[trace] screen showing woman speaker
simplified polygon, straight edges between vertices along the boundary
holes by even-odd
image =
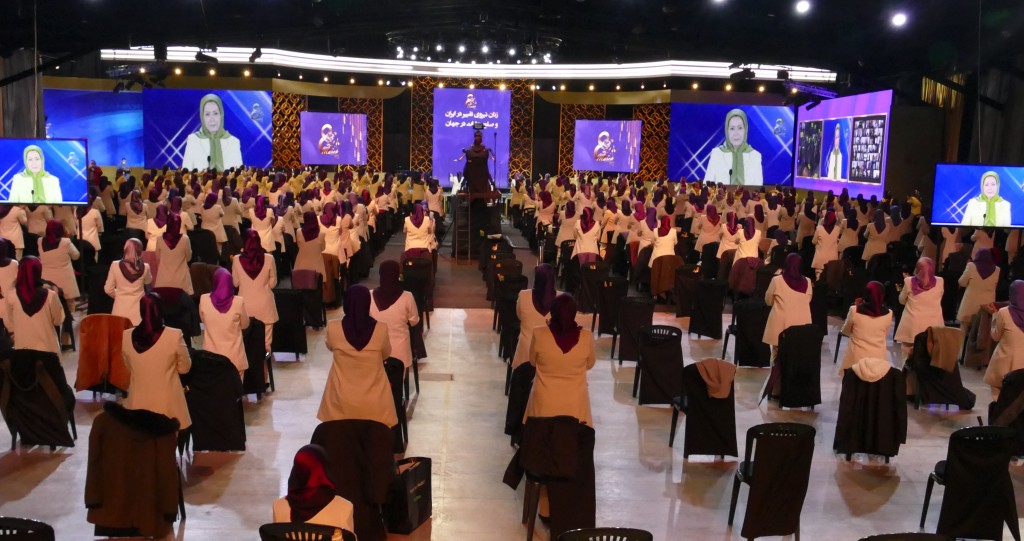
[[[1024,227],[1024,167],[1016,167],[974,164],[938,164],[936,168],[931,224],[936,225],[982,227]]]
[[[87,203],[87,171],[88,161],[86,140],[73,139],[0,139],[0,203],[64,205],[79,205]]]

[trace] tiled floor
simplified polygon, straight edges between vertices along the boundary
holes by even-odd
[[[512,452],[502,431],[506,402],[502,391],[505,369],[496,356],[496,335],[490,329],[491,311],[445,309],[435,311],[426,344],[431,357],[422,370],[422,395],[414,399],[408,456],[431,456],[434,466],[433,519],[408,538],[419,540],[524,540],[525,528],[520,524],[522,488],[516,493],[500,482]],[[598,443],[596,447],[598,525],[632,526],[651,530],[657,540],[737,540],[747,490],[741,492],[735,532],[726,526],[734,459],[715,462],[702,456],[683,462],[681,437],[674,450],[667,446],[670,410],[659,407],[638,407],[630,396],[634,368],[607,360],[611,338],[597,339],[599,361],[588,377]],[[781,411],[775,406],[755,403],[767,371],[743,368],[737,377],[737,425],[740,443],[748,426],[768,421],[800,421],[818,428],[809,490],[802,516],[804,539],[848,541],[879,532],[916,531],[927,476],[936,461],[944,458],[948,435],[954,429],[976,423],[975,416],[984,413],[988,394],[977,371],[964,372],[964,379],[980,398],[975,412],[910,411],[908,443],[890,465],[860,456],[849,464],[831,453],[840,382],[832,363],[831,340],[827,340],[822,353],[822,404],[814,411]],[[185,494],[189,519],[175,525],[175,538],[190,540],[257,539],[256,527],[270,520],[272,501],[283,493],[294,451],[307,442],[317,422],[315,416],[329,363],[321,333],[309,332],[310,354],[302,362],[276,364],[277,392],[257,404],[246,404],[249,449],[244,453],[200,453],[188,467]],[[92,539],[92,526],[86,523],[83,495],[89,426],[101,407],[88,393],[79,393],[77,413],[79,447],[64,450],[24,449],[9,453],[9,434],[0,432],[0,515],[33,517],[55,525],[58,540]],[[687,363],[721,353],[720,340],[683,340]],[[934,531],[943,490],[935,491],[927,529]],[[76,371],[77,355],[65,354],[64,363],[71,382]],[[655,322],[686,327],[687,322],[659,312]],[[1023,475],[1016,466],[1012,473],[1017,486]],[[547,540],[547,531],[540,527],[536,537]]]

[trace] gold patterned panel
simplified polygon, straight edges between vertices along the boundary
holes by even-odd
[[[558,164],[558,175],[571,175],[572,169],[575,128],[575,120],[600,120],[605,118],[606,106],[602,104],[573,104],[565,103],[560,105],[559,123]]]
[[[277,92],[273,92],[272,97],[273,102],[272,123],[273,128],[272,161],[274,165],[295,168],[301,167],[300,142],[300,113],[308,108],[308,99],[305,95]]]
[[[367,118],[367,165],[378,170],[382,170],[383,138],[383,100],[340,97],[338,103],[338,110],[342,113],[364,114]]]
[[[489,89],[498,89],[503,82],[512,94],[510,117],[510,142],[509,171],[510,175],[521,172],[529,173],[532,168],[532,148],[533,142],[534,80],[516,80],[508,81],[492,80],[421,77],[416,79],[412,91],[411,104],[410,169],[431,171],[433,147],[433,90],[442,82],[446,87],[463,88],[473,84],[476,88]]]
[[[633,119],[642,121],[642,126],[639,177],[644,180],[651,181],[667,176],[670,116],[670,104],[640,104],[633,107]]]

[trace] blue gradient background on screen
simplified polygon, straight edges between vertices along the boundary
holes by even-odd
[[[272,95],[268,91],[148,89],[143,92],[145,166],[155,168],[166,166],[179,167],[183,160],[187,137],[200,129],[199,106],[201,98],[211,92],[221,98],[224,108],[224,128],[240,141],[243,164],[247,166],[269,167],[271,163],[272,133]],[[262,116],[254,120],[252,113],[254,104],[259,104]]]
[[[310,112],[300,112],[301,160],[304,165],[365,165],[367,157],[366,114],[356,114]],[[319,149],[319,142],[321,138],[321,130],[325,124],[330,124],[335,135],[338,146],[336,154],[322,154]]]
[[[592,120],[577,120],[575,124],[573,169],[579,171],[624,172],[636,172],[639,167],[639,156],[641,141],[642,121]],[[594,156],[594,150],[597,145],[599,136],[603,132],[608,132],[615,149],[614,161],[608,162],[597,161]]]
[[[821,162],[819,165],[819,176],[825,178],[828,172],[828,160],[834,146],[835,129],[837,125],[840,126],[840,149],[842,156],[843,163],[842,172],[842,178],[848,179],[850,171],[850,151],[852,122],[849,118],[825,120],[823,126],[823,136],[821,154]]]
[[[671,103],[668,169],[670,179],[677,180],[683,177],[690,181],[704,179],[711,150],[725,142],[725,118],[728,112],[734,109],[742,109],[748,118],[748,144],[761,154],[764,185],[791,185],[793,180],[794,128],[794,112],[790,107],[717,104]],[[777,119],[783,120],[780,134],[774,133]]]
[[[493,152],[496,161],[488,160],[488,170],[492,172],[496,188],[508,187],[511,92],[507,90],[436,88],[434,92],[434,111],[432,173],[443,185],[450,186],[449,175],[462,172],[465,165],[463,149],[472,146],[474,130],[471,125],[475,122],[484,122],[483,144]],[[470,94],[475,99],[476,107],[472,108],[467,105],[467,99]]]
[[[982,175],[990,171],[998,173],[1000,182],[999,196],[1011,204],[1011,224],[1015,227],[1024,227],[1024,167],[1015,167],[983,165],[940,164],[936,168],[931,223],[935,225],[960,225],[969,200],[980,196]]]
[[[87,151],[86,140],[28,139],[0,139],[0,202],[9,199],[12,177],[25,170],[24,149],[31,145],[39,146],[43,152],[44,162],[43,166],[45,171],[59,179],[64,204],[83,204],[87,202],[87,181],[86,168],[91,157]],[[75,153],[77,164],[68,163],[67,158],[71,152]]]
[[[115,94],[109,91],[43,89],[44,112],[48,124],[47,137],[59,139],[88,139],[90,158],[100,165],[119,165],[123,156],[130,166],[143,166],[143,97],[141,92],[123,92]]]

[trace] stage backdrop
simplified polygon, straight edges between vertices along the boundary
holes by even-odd
[[[449,185],[450,176],[461,172],[465,165],[464,149],[472,145],[475,123],[483,123],[483,144],[492,150],[495,160],[488,162],[496,187],[508,187],[511,92],[506,90],[455,88],[435,88],[434,93],[434,119],[432,172],[445,185]]]
[[[602,120],[577,120],[574,132],[574,147],[573,168],[577,171],[621,172],[634,173],[638,171],[641,140],[641,131],[642,121]]]
[[[747,119],[746,142],[752,150],[744,156],[745,185],[791,185],[793,181],[792,168],[794,132],[794,112],[790,107],[720,104],[672,103],[671,110],[668,162],[669,177],[673,179],[702,180],[729,183],[731,157],[718,149],[726,140],[726,116],[736,108],[744,112]]]
[[[12,196],[12,187],[17,193],[16,202],[31,203],[33,179],[25,173],[33,164],[30,159],[35,158],[34,153],[25,153],[26,149],[31,146],[39,147],[42,152],[42,162],[36,171],[44,171],[49,177],[43,176],[43,187],[59,185],[60,197],[47,188],[45,203],[53,204],[83,204],[87,202],[87,183],[86,170],[89,158],[85,140],[31,139],[0,139],[0,201],[9,201]]]
[[[223,106],[222,126],[231,136],[221,140],[226,168],[242,165],[269,167],[271,163],[273,106],[270,91],[148,89],[143,94],[145,167],[180,166],[184,163],[190,168],[205,168],[207,152],[202,145],[207,142],[194,136],[200,129],[200,102],[208,93],[220,97]],[[240,163],[234,163],[237,159],[235,148],[240,151]]]
[[[113,93],[108,91],[84,90],[44,89],[43,94],[46,135],[47,139],[60,139],[64,138],[87,139],[89,144],[90,159],[103,166],[119,165],[123,157],[129,166],[143,167],[143,101],[142,92],[127,92]]]
[[[367,142],[366,115],[333,113],[302,112],[300,116],[301,146],[302,161],[304,165],[366,165]]]

